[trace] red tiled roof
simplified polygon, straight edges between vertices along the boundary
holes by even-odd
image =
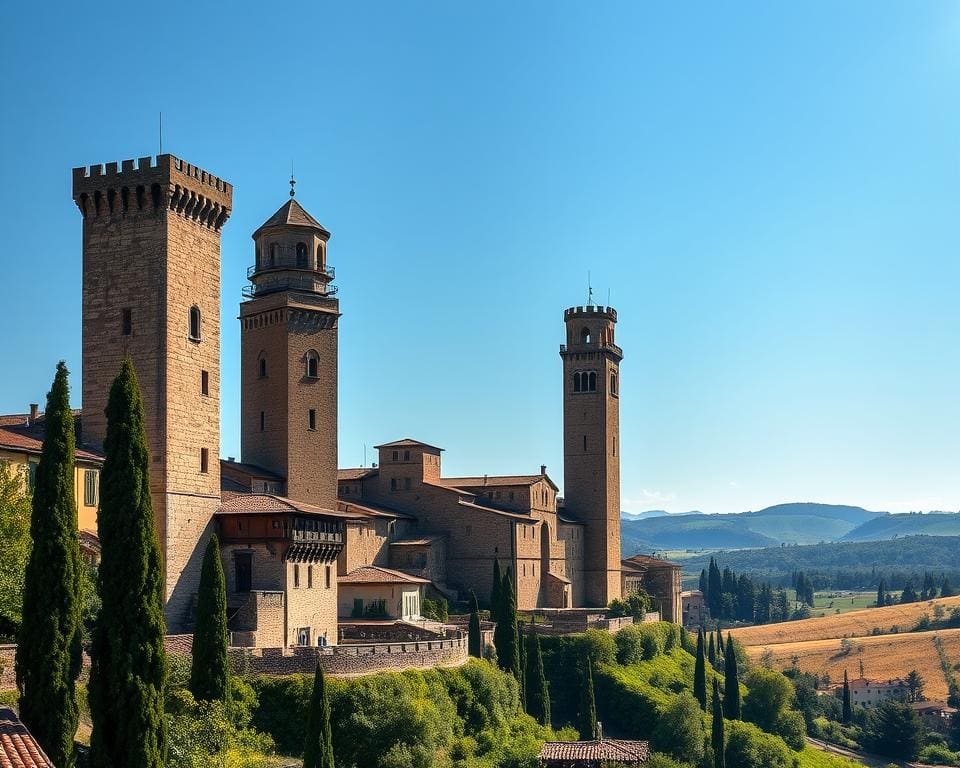
[[[474,489],[487,487],[522,486],[532,485],[544,479],[556,490],[557,488],[547,475],[535,474],[533,475],[501,476],[485,476],[441,478],[439,482],[445,485]]]
[[[506,511],[485,506],[472,501],[468,501],[461,498],[458,502],[458,506],[464,507],[484,512],[492,513],[518,521],[530,523],[535,523],[539,522],[537,519],[525,514]],[[456,490],[451,487],[450,490]]]
[[[0,416],[0,449],[37,455],[41,454],[45,430],[45,422],[42,414],[30,425],[28,415],[12,415]],[[76,460],[98,464],[102,463],[103,457],[100,453],[94,452],[87,447],[77,446],[75,453]],[[74,414],[75,419],[79,418],[81,412],[75,409]]]
[[[390,542],[390,546],[428,546],[446,537],[442,535],[431,535],[429,536],[423,536],[415,538],[401,539]]]
[[[394,583],[429,584],[429,580],[409,575],[403,572],[371,565],[366,565],[357,568],[344,575],[337,578],[338,584],[390,584]]]
[[[313,514],[344,519],[360,519],[362,516],[341,511],[334,511],[310,504],[271,494],[252,494],[239,494],[223,501],[216,514],[248,514],[281,513]]]
[[[377,504],[372,504],[368,502],[360,503],[344,500],[338,500],[337,505],[338,510],[345,512],[352,513],[358,517],[403,518],[412,518],[412,515],[402,512]]]
[[[629,569],[642,570],[646,570],[650,568],[682,568],[678,564],[662,559],[641,554],[637,554],[623,560],[621,564]]]
[[[252,464],[221,459],[221,468],[234,471],[260,479],[283,480],[283,477],[271,471]]]
[[[443,451],[444,449],[410,438],[402,439],[374,446],[375,449],[401,447],[422,447],[432,449],[432,450]]]
[[[55,768],[52,763],[14,712],[8,708],[0,708],[0,768]]]
[[[254,238],[262,230],[269,227],[291,225],[319,229],[329,237],[330,233],[295,200],[292,198],[287,201],[265,222],[254,233]]]
[[[542,760],[595,762],[602,761],[633,763],[641,763],[646,761],[650,754],[648,741],[609,740],[596,741],[560,742],[545,742],[538,756]]]
[[[351,481],[363,479],[378,473],[378,468],[364,468],[346,468],[338,469],[338,481]]]

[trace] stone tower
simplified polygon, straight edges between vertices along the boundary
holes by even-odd
[[[154,165],[150,158],[73,169],[73,197],[83,216],[82,339],[82,433],[85,443],[101,445],[106,431],[105,409],[110,387],[126,354],[133,360],[143,397],[150,459],[150,484],[159,540],[164,554],[166,618],[169,631],[176,632],[189,628],[192,601],[198,585],[202,555],[212,517],[220,502],[219,455],[220,431],[220,303],[221,229],[231,213],[232,185],[171,155],[159,155]]]
[[[256,262],[247,270],[251,283],[243,293],[249,298],[240,304],[241,342],[241,452],[243,461],[268,469],[284,478],[287,497],[335,510],[337,491],[337,374],[339,301],[335,298],[334,271],[327,263],[327,244],[330,234],[290,194],[291,198],[253,234]]]
[[[560,349],[563,367],[564,439],[564,487],[565,509],[586,524],[583,554],[586,604],[595,607],[604,606],[621,595],[619,392],[619,366],[623,351],[613,342],[617,313],[612,307],[589,306],[568,308],[564,314],[567,341]]]

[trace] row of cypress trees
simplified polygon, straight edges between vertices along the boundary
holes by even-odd
[[[711,743],[714,755],[714,768],[725,768],[725,742],[724,719],[737,720],[741,719],[741,702],[737,660],[732,637],[728,632],[725,651],[721,654],[723,650],[723,642],[718,628],[716,644],[712,632],[709,638],[709,651],[707,642],[702,626],[698,632],[695,664],[693,693],[703,711],[707,711],[707,698],[706,665],[709,660],[712,667],[723,661],[724,684],[722,698],[719,680],[713,677],[711,712],[712,716]]]

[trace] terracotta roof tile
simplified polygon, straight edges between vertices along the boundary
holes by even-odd
[[[372,504],[368,502],[359,503],[343,500],[338,500],[337,505],[338,510],[345,512],[352,513],[358,516],[388,518],[411,518],[414,516],[377,504]]]
[[[596,741],[560,742],[545,742],[539,754],[540,760],[573,761],[605,761],[631,763],[641,763],[646,761],[650,754],[648,741],[609,740]]]
[[[233,514],[291,513],[306,514],[312,514],[345,519],[361,519],[362,515],[352,514],[338,510],[331,510],[310,504],[271,494],[239,494],[223,501],[217,513],[218,515]]]
[[[544,479],[544,475],[520,475],[516,476],[482,476],[441,478],[439,482],[445,485],[456,487],[464,487],[472,489],[478,488],[500,486],[524,486],[531,485]]]
[[[43,418],[30,425],[26,424],[23,416],[18,424],[13,416],[0,417],[0,448],[39,456],[42,450],[42,446],[45,433]],[[99,464],[103,462],[103,455],[86,447],[78,446],[75,453],[76,460]]]
[[[369,476],[375,475],[379,472],[377,468],[362,468],[346,468],[338,469],[338,481],[351,481],[363,479]]]
[[[278,226],[300,226],[314,229],[318,229],[328,237],[330,233],[293,198],[287,201],[265,222],[254,233],[254,238],[262,229]]]
[[[248,475],[255,478],[275,480],[284,480],[282,476],[271,471],[253,464],[226,460],[221,458],[221,468]]]
[[[423,447],[433,449],[431,450],[443,451],[444,449],[410,438],[402,439],[374,446],[375,449],[399,447]]]
[[[371,565],[367,565],[356,568],[345,575],[337,577],[338,584],[389,584],[394,583],[429,584],[429,580],[413,576],[399,571]]]
[[[53,764],[48,758],[24,725],[13,711],[7,708],[0,708],[0,767],[5,768],[54,768]]]
[[[675,563],[663,559],[645,555],[638,554],[622,560],[622,566],[639,570],[643,570],[651,568],[681,568],[681,566]]]

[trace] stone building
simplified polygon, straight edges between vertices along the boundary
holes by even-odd
[[[643,590],[652,598],[652,609],[659,612],[663,620],[682,624],[683,612],[681,594],[682,588],[681,565],[650,556],[637,554],[622,561],[623,594]]]
[[[73,170],[73,198],[82,216],[82,359],[83,441],[95,448],[103,444],[106,426],[105,409],[110,387],[125,356],[132,358],[143,396],[150,461],[150,488],[165,570],[165,614],[168,628],[175,632],[189,626],[194,594],[198,586],[203,547],[220,500],[219,454],[220,434],[220,235],[232,207],[232,185],[169,154],[153,159],[149,157],[78,168]]]

